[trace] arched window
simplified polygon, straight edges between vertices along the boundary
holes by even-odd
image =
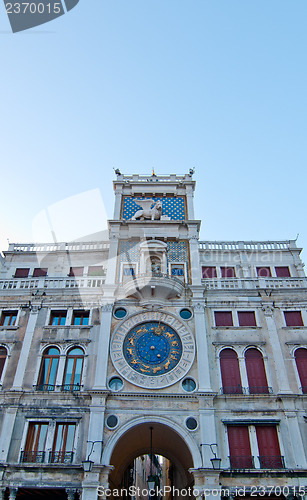
[[[301,384],[302,392],[307,395],[307,349],[303,348],[300,348],[295,350],[295,358],[298,372]]]
[[[82,349],[78,347],[79,348],[74,348],[70,350],[67,356],[63,384],[63,390],[70,391],[76,391],[80,390],[81,379],[82,375],[84,357],[84,353]]]
[[[268,393],[268,386],[267,381],[263,359],[262,355],[260,351],[254,348],[251,348],[246,351],[245,355],[245,359],[247,375],[249,386],[249,390],[250,394],[263,394]]]
[[[1,379],[5,363],[7,356],[7,351],[4,347],[0,347],[0,379]]]
[[[242,394],[242,389],[240,373],[238,359],[237,355],[235,351],[231,349],[223,349],[220,354],[220,362],[223,394]]]
[[[55,386],[56,376],[58,367],[59,359],[59,349],[55,347],[50,347],[45,350],[43,356],[40,371],[38,383],[37,390],[42,390],[53,391]]]

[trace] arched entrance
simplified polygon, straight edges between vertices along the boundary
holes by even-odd
[[[114,467],[109,477],[109,484],[111,489],[119,489],[123,487],[124,483],[124,478],[128,469],[136,458],[141,456],[150,454],[150,427],[152,427],[152,449],[153,455],[159,455],[165,457],[169,462],[171,469],[170,480],[168,484],[175,488],[181,489],[192,488],[193,484],[193,476],[189,471],[190,468],[196,468],[201,467],[201,458],[200,453],[190,433],[184,429],[164,418],[147,417],[143,417],[130,422],[117,431],[106,445],[103,458],[103,463],[108,463]]]

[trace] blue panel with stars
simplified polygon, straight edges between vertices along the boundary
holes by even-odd
[[[184,196],[170,197],[135,197],[123,196],[123,212],[122,219],[127,220],[131,219],[138,209],[139,210],[143,208],[137,204],[138,200],[152,200],[155,202],[160,201],[162,205],[162,215],[169,217],[172,220],[186,220],[185,203]]]

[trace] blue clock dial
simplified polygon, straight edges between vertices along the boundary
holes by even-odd
[[[179,336],[174,329],[167,325],[160,322],[151,321],[138,325],[131,329],[124,341],[123,348],[124,356],[128,364],[136,371],[140,373],[152,376],[165,374],[172,370],[179,362],[182,354],[182,344]]]

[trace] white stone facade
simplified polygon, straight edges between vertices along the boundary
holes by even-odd
[[[153,452],[166,457],[172,465],[172,485],[181,491],[195,486],[196,496],[240,497],[240,487],[247,497],[305,496],[307,491],[307,394],[304,353],[307,349],[307,285],[299,250],[294,241],[270,242],[199,242],[200,221],[194,219],[193,200],[195,184],[190,173],[184,176],[125,176],[119,173],[114,183],[115,196],[114,217],[109,222],[109,240],[52,244],[11,244],[0,261],[0,347],[2,351],[0,405],[0,455],[1,486],[4,499],[61,498],[97,500],[100,488],[117,489],[127,484],[126,473],[131,462],[137,457],[149,453],[149,429],[153,426]],[[154,217],[142,217],[141,208],[158,202],[163,211]],[[81,463],[88,458],[93,468],[87,473]],[[215,456],[221,459],[219,468],[214,470],[211,460]],[[264,451],[266,445],[276,452]],[[251,450],[244,456],[243,449]]]

